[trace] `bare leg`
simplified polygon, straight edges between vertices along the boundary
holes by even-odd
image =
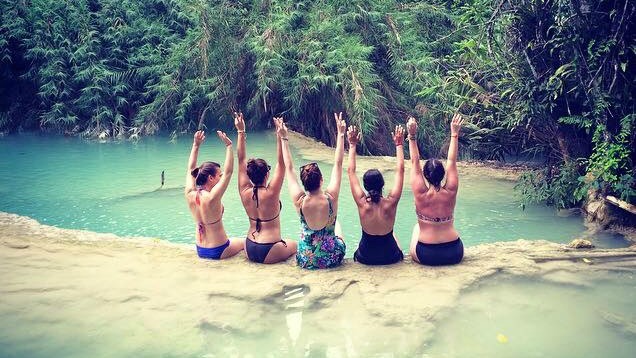
[[[223,259],[231,257],[235,255],[244,249],[245,242],[244,244],[245,239],[241,238],[231,238],[230,240],[230,244],[223,252],[220,258],[221,259]]]
[[[410,253],[412,260],[418,263],[420,263],[416,253],[416,246],[419,240],[419,225],[420,224],[416,223],[413,228],[412,238],[411,240],[410,249]]]
[[[286,260],[297,252],[297,242],[292,240],[286,240],[286,246],[281,242],[276,243],[270,250],[265,259],[263,263],[267,264],[271,264],[281,262]]]

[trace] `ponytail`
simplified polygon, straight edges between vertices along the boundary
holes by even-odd
[[[369,198],[371,202],[376,203],[377,203],[380,201],[381,197],[381,191],[380,191],[373,189],[368,191],[368,195],[367,198]]]

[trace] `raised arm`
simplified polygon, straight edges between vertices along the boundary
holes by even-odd
[[[347,133],[347,138],[349,143],[348,166],[347,172],[350,184],[351,191],[355,202],[359,206],[363,205],[366,200],[366,195],[361,187],[359,180],[356,173],[356,147],[361,138],[361,134],[355,126],[349,126]]]
[[[451,135],[446,166],[446,173],[447,177],[445,187],[447,190],[455,192],[457,191],[459,182],[458,179],[457,163],[458,145],[458,137],[464,120],[459,113],[455,113],[451,122]]]
[[[337,199],[339,194],[342,177],[343,162],[344,154],[344,138],[346,130],[346,124],[344,120],[342,120],[342,111],[338,114],[334,113],[337,131],[337,139],[334,159],[334,163],[329,184],[326,191],[335,199]]]
[[[191,173],[197,166],[197,161],[200,144],[204,142],[205,138],[205,134],[204,131],[196,131],[194,135],[192,147],[188,162],[188,165],[186,175],[185,187],[184,194],[186,195],[193,190],[195,190],[195,179]]]
[[[419,149],[417,143],[417,123],[414,117],[409,117],[407,124],[407,128],[409,144],[409,150],[411,158],[411,167],[410,182],[413,193],[418,193],[424,190],[427,190],[427,186],[423,176],[422,168],[421,167]]]
[[[226,148],[226,156],[224,164],[223,173],[218,183],[212,188],[211,193],[212,197],[218,197],[223,196],[229,184],[233,171],[234,162],[233,159],[233,153],[232,142],[223,131],[217,131],[217,134],[220,140],[225,144]]]
[[[285,165],[283,157],[282,146],[282,141],[279,132],[278,128],[282,125],[283,121],[283,117],[274,117],[273,121],[276,129],[277,162],[274,171],[273,175],[271,178],[269,186],[271,189],[279,193],[282,187],[284,181],[285,173]]]
[[[397,203],[401,196],[403,188],[404,174],[404,152],[403,147],[404,133],[404,129],[401,125],[395,126],[395,130],[392,134],[393,140],[395,144],[396,148],[396,153],[397,165],[396,172],[395,183],[388,197],[393,200]]]
[[[238,169],[238,184],[240,192],[251,186],[250,180],[247,174],[246,155],[246,139],[245,124],[242,112],[234,112],[234,123],[237,130],[237,147]]]
[[[290,196],[297,210],[300,208],[300,198],[304,195],[304,191],[298,181],[298,179],[295,173],[291,152],[289,147],[288,132],[286,125],[281,119],[277,128],[277,134],[280,139],[283,158]]]

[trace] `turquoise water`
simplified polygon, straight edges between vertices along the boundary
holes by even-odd
[[[633,272],[611,274],[599,273],[571,276],[572,282],[568,283],[497,276],[474,287],[464,294],[457,303],[457,308],[448,312],[438,325],[435,336],[426,349],[430,357],[626,357],[633,357],[636,350],[636,279]]]
[[[138,142],[102,142],[55,136],[33,135],[12,135],[0,138],[0,210],[32,217],[43,223],[60,227],[113,233],[124,236],[156,237],[179,243],[193,243],[194,226],[183,197],[183,188],[185,169],[191,145],[190,136],[172,142],[166,137],[144,138]],[[559,242],[566,242],[586,234],[580,217],[558,217],[552,208],[539,206],[527,208],[523,212],[514,198],[513,183],[460,172],[460,191],[456,212],[456,225],[466,246],[489,242],[523,239],[543,239]],[[357,213],[345,174],[343,178],[339,214],[348,248],[348,256],[352,255],[360,234],[360,227]],[[240,203],[235,176],[223,200],[225,207],[224,224],[230,236],[244,236],[249,224]],[[413,200],[410,190],[406,184],[399,206],[395,231],[403,249],[407,248],[415,218]],[[273,164],[275,156],[274,134],[270,133],[250,133],[248,140],[248,156],[259,156]],[[286,191],[282,194],[283,208],[281,218],[283,233],[287,238],[298,238],[299,226],[297,215]],[[200,151],[199,160],[223,161],[223,145],[211,134]],[[626,246],[626,240],[616,235],[602,234],[590,237],[600,247]],[[160,173],[165,170],[165,186],[160,189]],[[325,163],[322,168],[327,178],[331,167]],[[296,154],[295,161],[298,165],[305,161]],[[388,177],[387,186],[392,184],[393,179]]]

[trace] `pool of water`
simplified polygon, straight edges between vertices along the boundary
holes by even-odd
[[[470,289],[457,301],[457,308],[449,311],[445,318],[440,321],[433,340],[426,346],[427,357],[633,357],[636,351],[636,279],[633,272],[608,275],[601,273],[569,275],[570,283],[514,278],[498,276]]]
[[[67,228],[84,229],[99,232],[110,232],[123,236],[156,237],[179,243],[193,243],[194,226],[183,197],[184,174],[191,144],[190,137],[171,142],[167,137],[144,138],[137,142],[99,142],[66,137],[24,134],[0,137],[0,210],[32,217],[46,224]],[[580,217],[558,217],[552,208],[534,206],[522,211],[514,198],[513,183],[460,172],[460,190],[456,211],[456,225],[466,246],[489,242],[523,239],[545,239],[557,242],[567,242],[575,238],[588,235]],[[338,217],[342,224],[350,258],[361,234],[357,211],[351,196],[348,181],[344,174]],[[249,223],[240,202],[234,174],[233,181],[223,199],[225,209],[224,223],[229,236],[245,236]],[[416,221],[412,194],[406,184],[399,206],[395,232],[403,248],[407,248],[413,225]],[[275,156],[275,136],[271,133],[250,133],[248,140],[248,156],[260,156],[273,164]],[[284,236],[296,239],[299,235],[299,221],[285,188],[282,196],[283,208],[281,219]],[[222,161],[224,156],[222,144],[211,134],[199,153],[199,160]],[[615,235],[601,234],[588,237],[600,247],[618,247],[628,245],[624,238]],[[330,166],[324,162],[322,166],[325,177],[329,176]],[[165,171],[165,185],[160,189],[160,174]],[[386,178],[388,188],[392,185],[393,180],[390,176]],[[295,155],[296,165],[304,160]]]

